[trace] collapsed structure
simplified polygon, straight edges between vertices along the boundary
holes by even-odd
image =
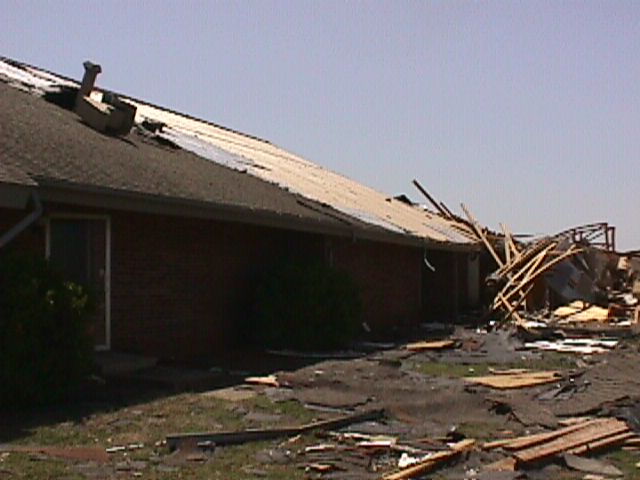
[[[527,330],[558,325],[592,324],[625,327],[637,324],[640,313],[640,255],[636,252],[620,253],[615,250],[615,228],[604,222],[574,227],[553,235],[534,239],[527,242],[517,242],[507,227],[502,226],[503,235],[486,234],[469,211],[463,206],[470,225],[493,259],[497,268],[486,278],[487,289],[492,297],[487,316],[499,313],[501,322],[512,321],[519,327]]]

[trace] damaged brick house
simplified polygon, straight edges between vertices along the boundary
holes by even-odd
[[[448,320],[458,309],[478,303],[480,279],[477,245],[464,225],[375,191],[292,154],[263,140],[121,95],[116,96],[92,86],[100,67],[87,63],[83,84],[0,56],[0,249],[28,250],[52,259],[70,279],[91,285],[98,294],[100,307],[93,329],[96,348],[180,357],[203,355],[240,343],[237,329],[258,276],[277,261],[290,255],[302,261],[322,260],[349,272],[361,289],[365,309],[364,319],[374,331],[415,324],[427,320]]]

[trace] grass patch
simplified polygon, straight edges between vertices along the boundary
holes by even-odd
[[[576,365],[575,360],[581,357],[570,354],[565,354],[554,352],[543,352],[545,353],[538,357],[525,358],[517,362],[510,364],[507,368],[524,368],[532,370],[557,370],[561,371],[575,369]]]
[[[291,462],[280,464],[276,462],[262,463],[256,458],[259,452],[275,448],[279,442],[254,442],[236,446],[230,446],[217,449],[212,458],[203,465],[181,468],[178,476],[161,478],[191,478],[199,480],[212,479],[226,480],[231,478],[241,480],[248,480],[258,478],[263,478],[271,480],[300,479],[305,478],[303,470],[294,467],[292,458]],[[256,471],[264,473],[257,476]],[[296,445],[296,448],[301,448],[301,445]]]
[[[6,473],[9,472],[8,478],[25,479],[35,478],[42,479],[48,479],[63,478],[66,480],[79,480],[85,478],[78,473],[73,471],[73,467],[62,461],[46,458],[36,455],[25,453],[11,453],[0,454],[0,472]]]
[[[148,464],[139,472],[150,479],[254,479],[257,471],[263,478],[274,480],[304,478],[304,471],[295,467],[293,458],[288,462],[268,461],[262,464],[255,456],[262,450],[274,449],[287,438],[270,442],[250,442],[242,445],[217,448],[206,463],[186,462],[164,469],[169,452],[162,442],[169,433],[212,431],[235,431],[247,428],[267,428],[286,425],[301,425],[313,420],[314,414],[295,401],[273,402],[264,395],[237,402],[224,400],[200,393],[187,393],[90,415],[75,421],[66,421],[33,427],[25,435],[9,444],[20,445],[69,447],[76,446],[103,448],[141,444],[143,448],[110,454],[110,461],[104,468],[116,475],[116,464],[139,459]],[[84,478],[74,462],[38,455],[12,452],[0,455],[0,470],[11,472],[12,478],[64,478],[68,480]],[[311,437],[306,436],[285,447],[294,453],[313,441]],[[264,421],[245,421],[244,416],[250,412],[275,415],[272,419],[266,416]]]
[[[623,472],[623,478],[638,478],[640,469],[635,465],[640,461],[640,457],[637,452],[631,452],[620,449],[614,451],[607,455],[606,459],[608,460]]]
[[[461,423],[456,427],[456,431],[462,434],[467,438],[471,438],[481,441],[496,440],[498,431],[504,427],[503,422],[475,422],[473,423]]]

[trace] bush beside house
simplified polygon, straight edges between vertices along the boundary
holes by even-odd
[[[252,327],[250,334],[257,344],[273,348],[290,348],[299,350],[330,349],[345,347],[351,342],[360,330],[362,310],[359,290],[348,274],[321,263],[309,264],[305,262],[288,261],[264,278],[257,291]]]
[[[64,280],[43,258],[32,256],[0,255],[0,386],[0,405],[4,407],[50,403],[60,399],[90,371],[92,363],[92,343],[87,332],[92,306],[89,295],[82,287]]]

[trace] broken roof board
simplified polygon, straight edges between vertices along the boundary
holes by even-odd
[[[220,165],[245,172],[317,203],[328,206],[360,222],[383,229],[391,233],[417,237],[430,243],[472,245],[476,242],[466,226],[408,205],[288,152],[265,141],[133,99],[121,96],[125,100],[137,106],[136,122],[147,120],[161,122],[167,126],[161,134],[181,147]],[[58,85],[79,84],[70,80],[42,70],[0,58],[0,75],[31,89],[46,91]]]

